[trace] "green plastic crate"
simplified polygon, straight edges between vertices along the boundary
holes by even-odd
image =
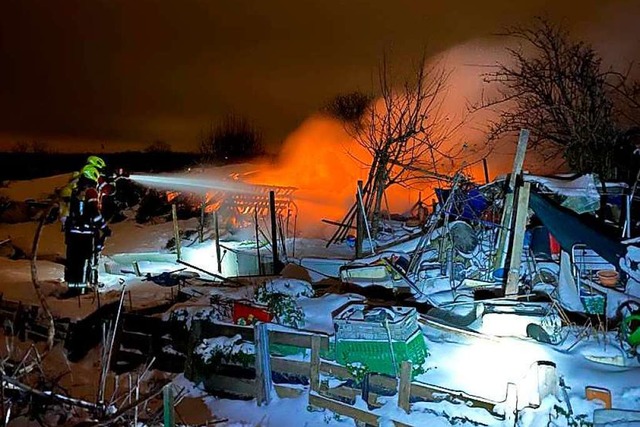
[[[427,355],[427,348],[422,334],[418,329],[406,342],[400,341],[382,341],[352,340],[344,339],[336,342],[336,358],[338,363],[345,365],[358,362],[366,366],[369,371],[389,375],[396,376],[400,369],[400,365],[402,361],[407,360],[411,361],[414,367],[421,367],[425,360]],[[395,369],[393,363],[394,357],[396,364]],[[393,355],[390,349],[393,348]]]
[[[336,330],[335,341],[335,353],[337,362],[345,365],[358,363],[365,366],[368,371],[396,376],[402,361],[411,361],[414,366],[414,371],[423,364],[428,353],[425,342],[417,322],[417,313],[415,308],[405,307],[369,307],[362,304],[352,304],[346,308],[334,317],[334,325]]]

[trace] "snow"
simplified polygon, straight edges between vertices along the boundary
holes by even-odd
[[[71,178],[71,173],[30,180],[11,181],[6,188],[0,188],[0,195],[8,198],[14,201],[22,201],[30,199],[41,200],[46,199],[52,195],[56,189],[65,186]]]
[[[243,342],[240,335],[236,335],[232,337],[226,337],[222,336],[205,339],[196,348],[194,352],[202,357],[204,363],[208,363],[213,358],[214,354],[218,353],[228,357],[241,353],[244,354],[254,354],[255,351],[253,343]]]
[[[550,361],[556,365],[558,374],[570,388],[567,392],[575,415],[585,414],[590,420],[594,410],[603,406],[599,402],[585,400],[584,388],[589,385],[607,388],[612,392],[614,407],[624,409],[640,409],[640,364],[621,348],[615,332],[598,331],[575,326],[563,328],[561,335],[565,340],[555,346],[540,343],[526,337],[526,325],[540,322],[540,317],[488,313],[472,325],[482,335],[473,337],[440,330],[430,326],[421,326],[430,355],[425,362],[426,372],[418,376],[417,380],[501,402],[505,401],[508,383],[517,384],[524,395],[525,386],[531,378],[531,368],[539,361]],[[130,290],[133,306],[139,308],[170,300],[171,289],[158,286],[133,274],[132,263],[136,261],[142,272],[154,274],[183,268],[164,247],[173,234],[173,223],[137,225],[133,220],[110,225],[114,234],[107,242],[100,270],[102,303],[118,300],[121,289]],[[256,402],[203,397],[216,418],[229,418],[234,425],[294,426],[353,425],[352,421],[328,411],[308,410],[308,388],[299,397],[287,399],[276,398],[267,406],[257,406]],[[66,300],[57,297],[64,288],[62,283],[63,265],[55,260],[64,255],[63,235],[57,223],[45,226],[39,251],[38,271],[42,287],[54,315],[61,317],[81,318],[96,310],[97,304],[92,294]],[[293,296],[304,313],[304,331],[334,334],[332,313],[351,303],[364,303],[364,298],[358,295],[327,294],[312,299],[310,284],[304,280],[275,278],[266,282],[269,290]],[[390,398],[375,413],[381,417],[381,425],[387,425],[391,419],[418,425],[448,425],[451,417],[466,418],[494,426],[499,422],[484,410],[446,402],[413,403],[410,416],[398,409],[396,398]],[[332,277],[337,279],[341,267],[349,263],[354,251],[345,244],[326,249],[324,240],[298,238],[296,242],[296,259],[289,260],[307,268],[313,283]],[[28,304],[38,304],[31,280],[29,261],[0,258],[0,289],[5,299],[18,300]],[[193,317],[217,317],[210,302],[211,295],[234,299],[253,298],[255,286],[233,287],[208,287],[193,285],[183,288],[202,297],[174,307],[173,311],[184,308],[187,327]],[[471,299],[471,291],[463,285],[452,291],[450,278],[440,276],[440,270],[421,270],[424,287],[416,297],[438,305],[463,302]],[[625,293],[593,285],[609,295],[608,314],[623,300],[640,296],[640,274],[636,264],[640,259],[640,247],[628,246],[627,256],[621,262],[621,268],[632,277]],[[67,182],[67,174],[39,180],[12,183],[0,193],[14,200],[41,198]],[[241,342],[240,336],[218,337],[204,340],[195,351],[208,361],[219,349],[232,354],[253,352],[253,344]],[[546,426],[556,406],[567,407],[562,393],[543,399],[539,408],[524,408],[520,415],[519,426]],[[29,253],[36,223],[0,224],[0,237],[10,236],[13,244]],[[207,270],[215,261],[211,240],[201,244],[184,241],[183,252],[185,259]],[[565,308],[582,312],[583,308],[569,270],[560,272],[557,295]],[[393,254],[405,255],[416,249],[417,237],[360,261],[370,263]],[[174,382],[187,388],[189,395],[202,396],[203,392],[180,375]],[[180,229],[196,229],[197,219],[180,221]],[[408,231],[393,229],[394,238],[408,236]],[[487,248],[479,248],[476,254],[482,260]],[[433,257],[434,251],[422,255],[425,262]],[[366,408],[365,402],[358,398],[357,407]],[[272,330],[283,326],[270,325]]]
[[[325,333],[330,335],[334,335],[334,330],[332,314],[335,311],[349,303],[359,302],[365,299],[360,295],[346,294],[340,295],[334,294],[327,294],[317,298],[306,298],[297,302],[304,312],[305,316],[305,329],[312,331]]]
[[[265,289],[267,293],[276,293],[286,295],[295,298],[303,299],[303,297],[309,297],[313,296],[313,290],[310,283],[303,280],[282,278],[276,278],[268,281],[265,285]]]

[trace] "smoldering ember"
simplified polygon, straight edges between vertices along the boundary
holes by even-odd
[[[0,251],[0,426],[448,426],[640,426],[640,81],[637,2],[495,2],[436,5],[431,2],[179,2],[4,2],[0,7]]]

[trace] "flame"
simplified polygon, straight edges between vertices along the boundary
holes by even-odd
[[[171,202],[177,197],[180,195],[180,192],[174,191],[168,191],[166,192],[167,202]]]
[[[322,218],[339,222],[356,199],[357,180],[366,181],[372,155],[348,134],[342,123],[322,115],[313,115],[305,120],[285,140],[277,162],[264,161],[251,165],[230,165],[219,169],[225,180],[267,186],[296,187],[293,197],[298,231],[309,237],[330,237],[336,227],[322,223]],[[443,120],[453,123],[464,120],[468,105],[479,99],[484,89],[481,76],[486,70],[482,65],[504,60],[505,53],[484,42],[474,41],[447,51],[432,61],[451,71],[447,88],[443,93],[437,113]],[[457,132],[450,135],[441,148],[445,151],[449,150],[460,151],[467,165],[450,161],[438,161],[435,166],[437,173],[449,175],[463,166],[463,173],[477,183],[484,183],[485,175],[480,159],[488,153],[486,142],[486,126],[491,119],[495,119],[495,112],[485,110],[467,119]],[[433,187],[439,185],[447,187],[447,183],[422,183],[405,187],[393,186],[387,189],[383,209],[393,212],[417,214],[416,204],[419,200],[430,209],[435,196]],[[515,143],[507,149],[501,148],[500,153],[494,152],[489,160],[490,178],[510,170]],[[252,205],[246,199],[237,204],[243,208],[229,213],[229,221],[238,222],[237,216],[249,216],[255,208],[263,216],[269,207],[265,203]],[[213,190],[206,194],[206,212],[218,211],[223,205],[223,197]],[[425,164],[432,164],[430,159],[423,159]],[[278,211],[283,212],[281,204]]]

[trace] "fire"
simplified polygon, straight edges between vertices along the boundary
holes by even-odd
[[[259,166],[258,171],[247,178],[253,183],[298,188],[292,196],[298,209],[298,228],[306,235],[324,236],[332,230],[328,228],[320,221],[324,218],[338,220],[345,214],[345,208],[355,201],[356,184],[359,179],[366,180],[367,166],[355,160],[366,155],[366,151],[351,138],[339,122],[320,116],[312,116],[303,122],[285,141],[276,164],[265,163]]]
[[[296,191],[290,195],[295,205],[286,209],[281,205],[277,208],[282,215],[296,215],[297,230],[308,237],[329,237],[336,227],[322,223],[322,219],[340,221],[355,200],[357,180],[366,181],[372,156],[345,129],[342,123],[325,116],[312,115],[286,138],[278,160],[274,163],[265,161],[255,165],[231,165],[219,168],[215,174],[226,183],[246,183],[264,186],[295,187]],[[466,64],[487,64],[499,57],[495,48],[484,43],[472,42],[444,53],[433,61],[452,71],[437,114],[453,124],[464,119],[469,104],[473,104],[484,90],[481,74],[486,68]],[[478,183],[484,183],[485,175],[480,159],[488,153],[486,142],[486,124],[496,116],[487,110],[468,118],[456,133],[449,136],[441,148],[458,152],[467,164],[456,161],[438,161],[434,169],[440,174],[449,175],[461,168],[467,177]],[[448,186],[448,183],[413,183],[409,186],[393,186],[387,189],[382,208],[397,213],[408,213],[420,199],[429,209],[434,198],[434,186]],[[500,154],[496,153],[489,159],[490,179],[510,169],[514,149],[501,147]],[[251,211],[257,209],[260,215],[265,215],[268,209],[266,203],[258,204],[245,194],[237,196],[240,208],[236,215],[251,216]],[[206,212],[217,211],[223,207],[223,200],[214,189],[206,194]],[[424,164],[432,164],[430,159],[423,159]],[[233,193],[233,185],[228,189]]]
[[[180,192],[174,191],[168,191],[166,192],[167,202],[171,203],[174,199],[180,195]]]

